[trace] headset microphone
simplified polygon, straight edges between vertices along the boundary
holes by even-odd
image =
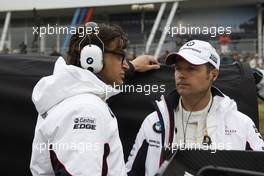
[[[189,119],[192,113],[195,108],[201,101],[205,96],[206,98],[206,95],[208,91],[209,89],[210,91],[211,85],[210,83],[207,88],[204,92],[200,98],[192,108],[189,115],[188,114],[187,121],[185,126],[185,130],[184,128],[183,121],[183,106],[182,109],[182,123],[184,139],[184,146],[186,143],[186,136],[187,130]],[[209,135],[208,134],[207,130],[207,126],[206,124],[206,129],[202,143],[205,144],[211,145],[212,143],[212,141]],[[213,100],[212,98],[211,104],[208,110],[207,114],[207,116],[211,108],[213,101]],[[216,80],[217,76],[214,75],[212,80],[211,78],[211,82],[212,81]]]

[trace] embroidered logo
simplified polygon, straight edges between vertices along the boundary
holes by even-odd
[[[192,46],[196,43],[193,41],[191,41],[187,43],[186,46]]]
[[[225,135],[231,135],[237,133],[237,130],[235,129],[229,129],[226,125],[225,127]]]
[[[256,126],[254,124],[253,127],[255,131],[255,133],[259,133],[259,132]]]
[[[215,63],[217,64],[217,59],[212,53],[209,58]]]
[[[148,142],[150,147],[154,147],[159,148],[160,146],[160,142],[156,140],[151,139],[150,138]]]
[[[85,117],[78,117],[73,120],[74,122],[73,129],[85,129],[96,130],[96,120],[95,118]]]
[[[41,113],[41,117],[44,119],[46,119],[46,118],[48,115],[48,113],[46,112],[42,114]]]
[[[161,133],[162,131],[162,127],[159,121],[153,124],[153,130],[157,133]]]

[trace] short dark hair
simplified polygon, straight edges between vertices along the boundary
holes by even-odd
[[[216,68],[212,65],[212,64],[208,62],[207,64],[206,62],[207,72],[210,73],[210,71],[211,71]]]
[[[128,48],[127,47],[127,34],[123,31],[121,27],[117,25],[107,24],[102,24],[104,23],[100,24],[97,24],[99,28],[99,31],[98,36],[104,44],[104,51],[115,51],[120,53],[124,53],[124,49]],[[79,62],[80,53],[81,49],[85,46],[89,44],[89,39],[87,36],[82,42],[80,47],[79,49],[79,44],[85,35],[81,38],[79,33],[76,33],[71,36],[68,48],[66,60],[66,63],[70,65],[74,65],[80,67],[80,60]],[[92,44],[94,44],[98,46],[102,49],[102,44],[95,34],[90,34],[91,45]],[[82,32],[83,34],[84,26],[80,26],[78,30],[81,34]],[[112,43],[115,42],[115,44]]]

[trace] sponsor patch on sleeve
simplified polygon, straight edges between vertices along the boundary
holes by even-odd
[[[253,127],[255,131],[255,133],[259,133],[258,129],[254,124]]]

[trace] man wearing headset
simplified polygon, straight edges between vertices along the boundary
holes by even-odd
[[[160,101],[156,101],[156,111],[148,115],[142,124],[136,138],[135,143],[126,164],[128,175],[147,176],[153,176],[158,170],[164,160],[170,156],[173,147],[182,148],[190,148],[194,147],[201,148],[206,145],[210,149],[222,149],[245,150],[247,141],[253,150],[260,150],[264,151],[264,144],[261,136],[251,119],[244,114],[238,111],[236,103],[218,89],[212,86],[212,82],[216,79],[219,73],[220,58],[216,51],[208,42],[197,40],[192,40],[183,45],[180,49],[178,53],[172,53],[166,58],[166,63],[170,65],[175,64],[175,72],[176,90],[172,92],[166,97],[163,96]]]
[[[94,32],[83,37],[81,37],[77,34],[72,35],[69,45],[68,54],[66,61],[61,57],[56,61],[53,74],[42,78],[36,85],[33,90],[32,99],[39,114],[36,127],[32,150],[30,168],[33,175],[75,175],[82,176],[91,175],[95,176],[97,175],[122,176],[126,175],[125,164],[123,158],[123,151],[121,142],[119,136],[117,120],[105,100],[119,92],[114,89],[114,85],[121,85],[125,77],[125,73],[129,68],[132,63],[137,71],[145,71],[159,68],[159,66],[153,57],[144,55],[137,58],[131,63],[128,63],[124,60],[125,54],[124,50],[127,46],[127,39],[126,35],[120,27],[111,25],[89,23],[86,27],[98,28],[99,33]]]

